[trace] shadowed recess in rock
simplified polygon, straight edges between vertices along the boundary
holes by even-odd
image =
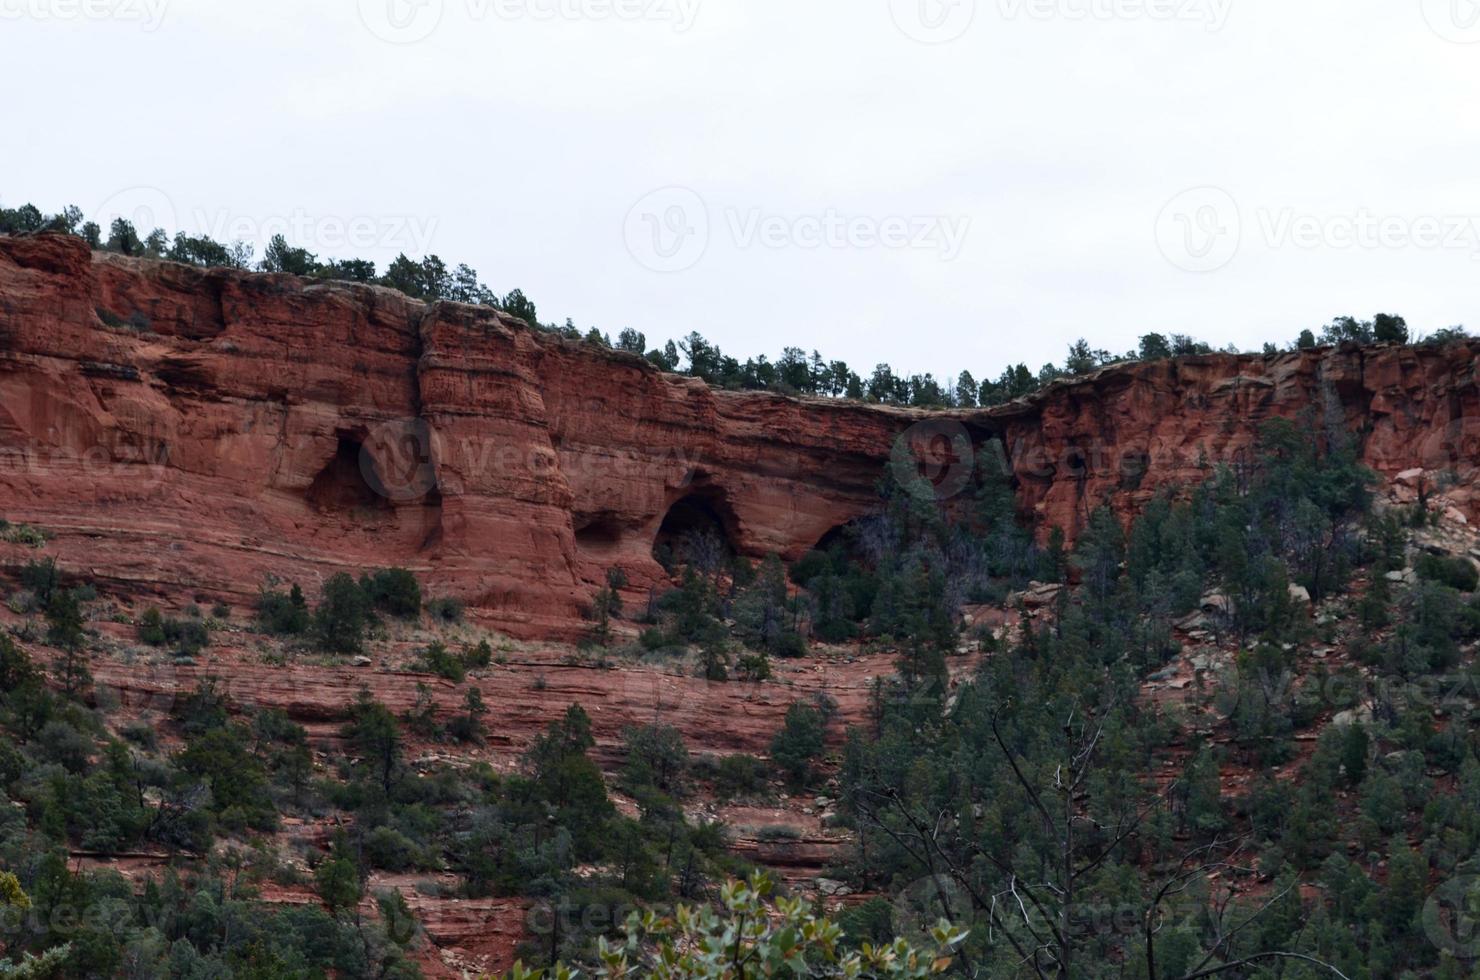
[[[732,509],[721,491],[715,488],[704,488],[680,499],[670,507],[660,527],[654,543],[653,554],[660,562],[674,558],[702,565],[732,557],[738,550],[735,543],[737,522]]]
[[[622,525],[615,515],[608,512],[590,515],[576,515],[574,522],[575,526],[575,542],[580,549],[591,554],[608,554],[618,551],[622,543]]]
[[[367,480],[362,470],[362,442],[351,433],[340,432],[335,453],[315,478],[307,492],[308,502],[319,511],[350,510],[389,510],[391,506],[386,497],[376,491]]]

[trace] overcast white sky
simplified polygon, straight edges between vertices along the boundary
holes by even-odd
[[[1339,314],[1403,313],[1418,330],[1480,322],[1480,13],[1476,0],[253,0],[0,0],[0,56],[9,84],[0,134],[0,204],[78,205],[90,214],[154,212],[167,228],[262,240],[278,229],[325,257],[360,255],[385,263],[401,250],[469,263],[499,292],[519,286],[537,302],[543,319],[645,331],[651,343],[697,330],[741,358],[795,344],[866,370],[885,360],[899,370],[996,375],[1007,362],[1062,361],[1065,345],[1082,334],[1098,347],[1125,351],[1146,331],[1187,332],[1220,345],[1284,341]]]

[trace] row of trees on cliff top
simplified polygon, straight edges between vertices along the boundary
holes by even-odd
[[[1008,367],[996,378],[977,379],[965,369],[953,380],[930,374],[899,375],[886,363],[864,376],[843,361],[826,359],[818,352],[787,346],[774,361],[763,355],[739,361],[696,332],[650,349],[645,334],[627,327],[614,338],[594,327],[582,332],[569,318],[562,324],[541,323],[535,303],[516,288],[501,296],[480,280],[477,271],[462,262],[451,267],[435,254],[417,261],[401,254],[380,274],[375,263],[364,259],[326,260],[276,234],[256,262],[252,245],[241,242],[226,244],[178,231],[172,240],[162,228],[144,234],[125,218],[115,219],[106,233],[73,205],[52,216],[29,204],[15,209],[0,208],[0,233],[63,232],[82,236],[94,249],[208,267],[249,268],[304,277],[384,285],[425,301],[441,299],[494,307],[539,328],[644,357],[663,370],[688,374],[724,388],[862,400],[875,403],[924,407],[987,407],[1025,396],[1060,378],[1082,375],[1108,364],[1210,353],[1214,348],[1187,335],[1147,333],[1134,351],[1119,353],[1093,348],[1082,338],[1070,346],[1063,366],[1047,363],[1035,372],[1022,362]],[[1409,343],[1411,334],[1402,316],[1379,313],[1371,321],[1340,316],[1317,332],[1305,329],[1290,347],[1301,348],[1352,341],[1363,343]],[[1463,335],[1463,328],[1451,327],[1425,339],[1431,343]],[[1278,353],[1277,345],[1265,344],[1264,353]],[[1224,351],[1239,353],[1232,344]]]

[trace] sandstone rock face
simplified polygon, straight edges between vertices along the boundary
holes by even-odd
[[[1473,345],[1322,349],[1269,357],[1220,355],[1108,368],[999,409],[934,413],[711,389],[696,380],[661,373],[637,357],[562,340],[486,308],[418,302],[382,288],[151,262],[92,252],[77,238],[45,236],[0,239],[0,516],[45,527],[62,566],[127,591],[249,598],[271,577],[301,582],[310,594],[333,572],[399,564],[415,570],[433,594],[462,597],[492,625],[520,636],[568,637],[582,631],[582,612],[610,566],[625,569],[636,599],[662,576],[651,553],[669,515],[712,519],[741,554],[797,557],[838,526],[870,513],[896,445],[909,445],[936,462],[927,469],[944,496],[969,494],[971,465],[999,438],[1017,483],[1023,513],[1073,533],[1100,502],[1128,515],[1162,488],[1201,481],[1212,464],[1246,457],[1260,420],[1281,415],[1357,439],[1368,464],[1387,476],[1457,474],[1461,488],[1480,459],[1480,398]],[[1476,503],[1460,494],[1460,511],[1480,520]]]
[[[682,501],[718,522],[734,547],[745,554],[798,556],[834,527],[869,511],[892,439],[915,419],[910,413],[714,391],[700,382],[659,372],[639,358],[558,339],[489,309],[417,302],[387,289],[142,261],[91,252],[78,238],[0,238],[0,516],[46,527],[62,566],[126,590],[251,597],[270,576],[301,582],[310,595],[333,572],[398,564],[413,568],[435,594],[461,597],[509,633],[553,638],[581,631],[581,612],[611,566],[622,566],[640,596],[662,573],[651,552],[668,510]]]
[[[1214,465],[1248,462],[1260,422],[1277,417],[1289,418],[1317,433],[1354,439],[1366,464],[1386,478],[1426,479],[1430,491],[1442,484],[1471,485],[1480,457],[1480,390],[1475,341],[1437,347],[1359,346],[1314,349],[1271,356],[1212,355],[1106,368],[1092,375],[1055,385],[1035,398],[986,413],[981,423],[1002,433],[1025,508],[1038,512],[1046,527],[1061,526],[1072,535],[1098,504],[1109,504],[1127,516],[1167,487],[1200,483]],[[1473,521],[1480,501],[1462,493],[1464,510]]]

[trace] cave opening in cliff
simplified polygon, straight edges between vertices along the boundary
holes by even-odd
[[[811,550],[825,552],[837,547],[851,547],[856,537],[855,522],[851,521],[833,527],[819,539]]]
[[[335,453],[315,477],[307,492],[308,503],[316,509],[323,511],[372,511],[389,510],[392,506],[387,498],[372,487],[362,467],[375,465],[364,454],[362,440],[352,433],[342,432],[338,434]]]
[[[653,546],[653,556],[668,569],[687,564],[702,572],[712,572],[728,563],[736,554],[733,531],[735,524],[734,515],[723,495],[714,491],[700,491],[685,496],[670,507],[662,522]]]
[[[1078,447],[1070,447],[1064,455],[1065,466],[1070,476],[1081,481],[1087,479],[1089,472],[1089,461],[1084,451]]]
[[[840,553],[851,561],[866,563],[869,555],[878,553],[886,547],[880,543],[889,535],[889,523],[881,513],[871,513],[847,521],[832,528],[819,538],[811,550],[815,552]]]
[[[574,535],[577,547],[589,554],[609,554],[618,550],[622,543],[622,526],[614,514],[600,513],[576,517]]]

